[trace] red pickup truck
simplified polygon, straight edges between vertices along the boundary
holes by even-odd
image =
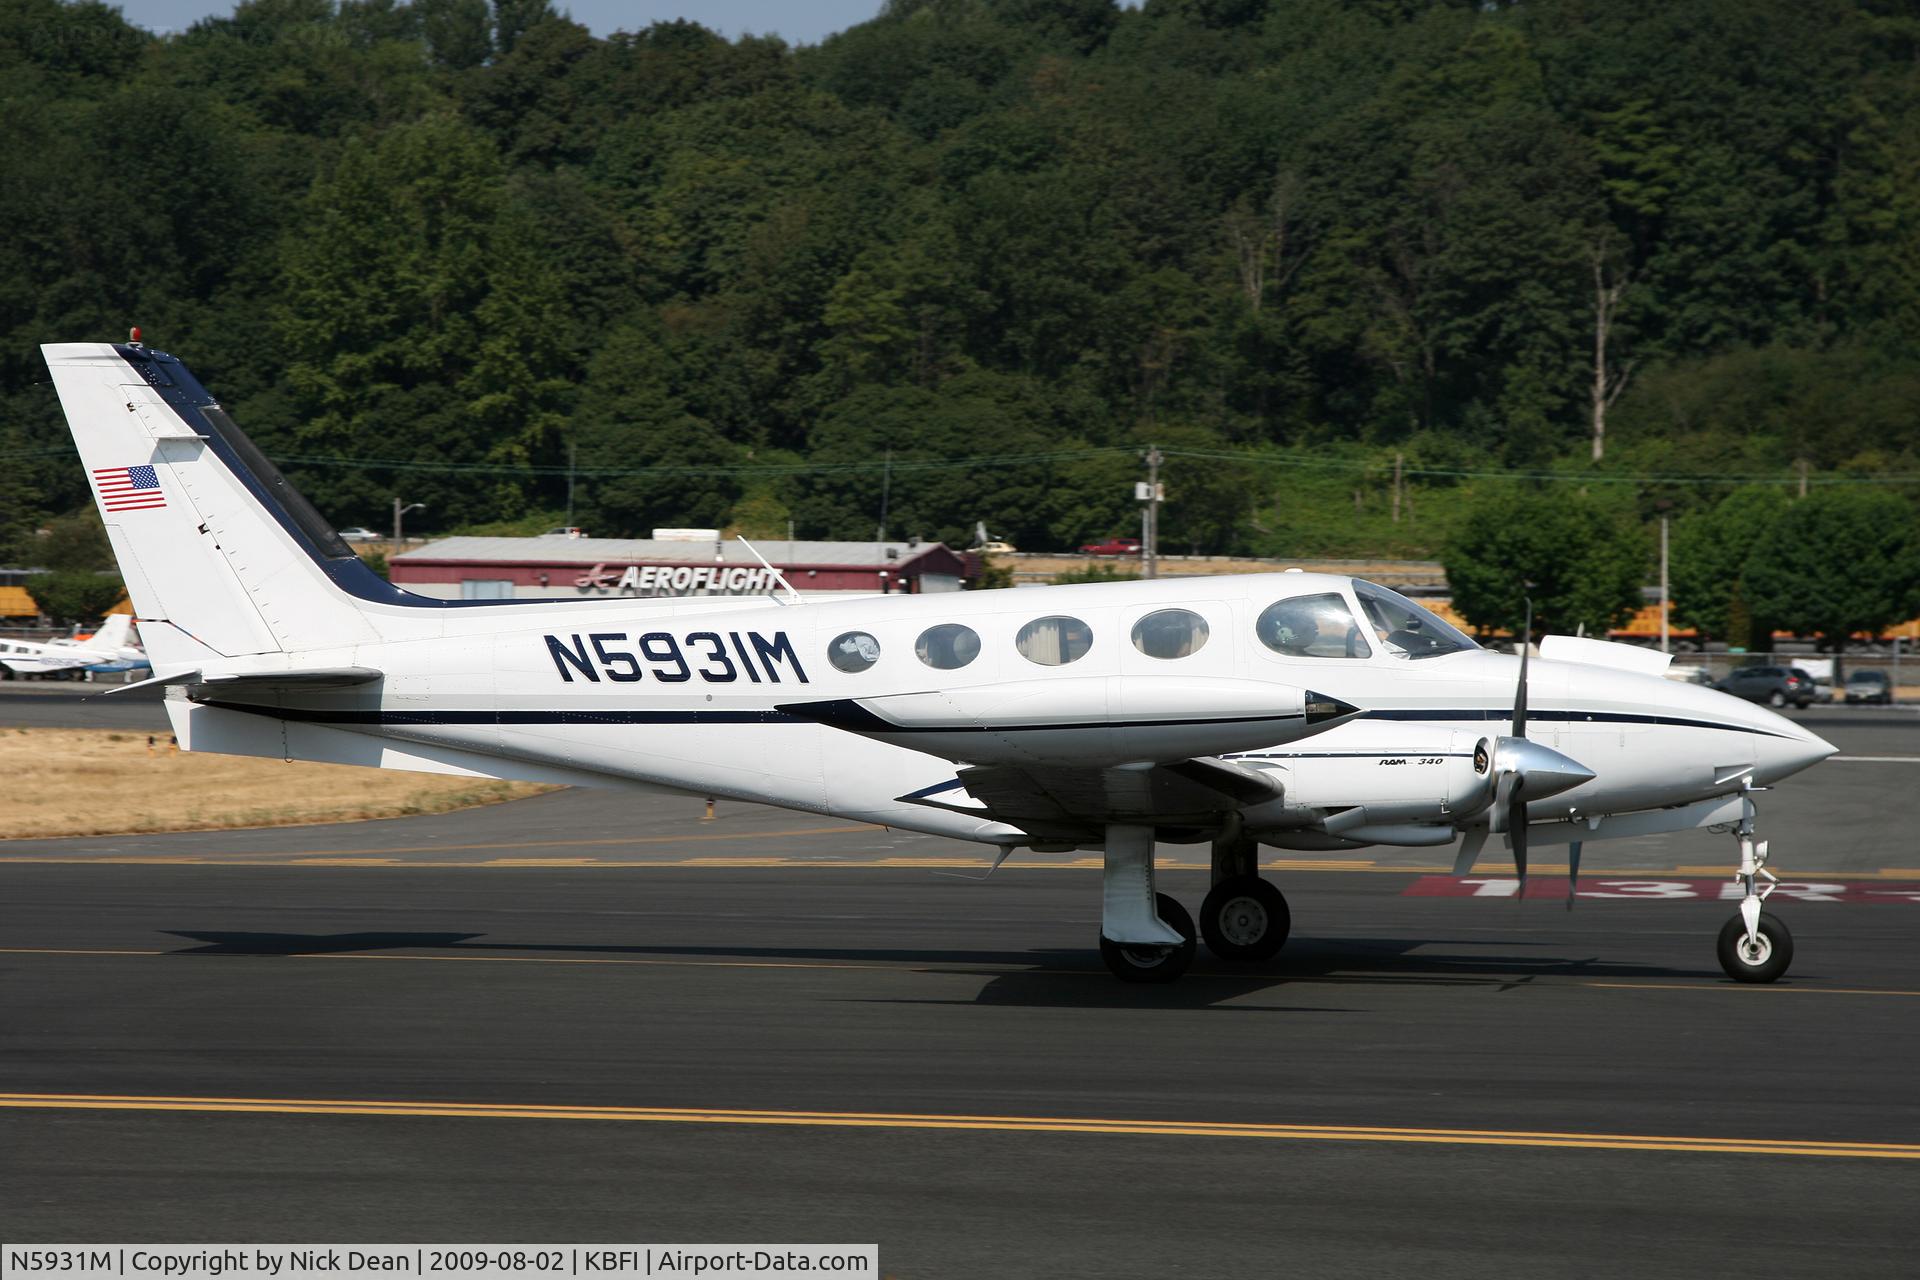
[[[1084,544],[1079,548],[1081,554],[1100,556],[1140,555],[1142,550],[1140,540],[1133,538],[1112,538],[1104,541]]]

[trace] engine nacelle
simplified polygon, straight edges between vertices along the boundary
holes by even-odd
[[[1356,729],[1343,734],[1343,752],[1289,754],[1259,762],[1276,772],[1285,790],[1285,802],[1246,813],[1247,828],[1267,842],[1295,848],[1352,848],[1367,844],[1418,846],[1444,844],[1454,839],[1456,822],[1484,810],[1492,798],[1494,782],[1493,737],[1458,730],[1411,732],[1405,724],[1374,725],[1366,723],[1367,736],[1356,738]]]

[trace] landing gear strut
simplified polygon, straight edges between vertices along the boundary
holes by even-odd
[[[1202,904],[1199,928],[1211,953],[1224,960],[1247,963],[1269,960],[1284,945],[1290,931],[1290,911],[1282,892],[1260,877],[1257,870],[1257,842],[1232,832],[1223,834],[1213,845],[1213,885]]]
[[[1183,975],[1190,965],[1196,950],[1194,925],[1188,913],[1175,898],[1161,892],[1155,896],[1157,916],[1182,936],[1178,945],[1152,944],[1129,944],[1114,941],[1103,935],[1100,940],[1101,955],[1110,972],[1123,981],[1138,983],[1169,983]]]
[[[1143,983],[1171,982],[1190,966],[1196,949],[1196,933],[1191,918],[1174,898],[1154,891],[1153,828],[1112,823],[1105,830],[1105,863],[1100,951],[1110,971],[1124,981]]]
[[[1777,878],[1764,867],[1768,859],[1768,843],[1754,840],[1755,807],[1750,795],[1744,795],[1742,815],[1734,830],[1740,852],[1740,864],[1734,878],[1744,889],[1738,912],[1720,931],[1717,948],[1719,961],[1729,977],[1743,983],[1772,983],[1785,974],[1793,957],[1792,935],[1780,918],[1762,910],[1762,903],[1772,892]]]

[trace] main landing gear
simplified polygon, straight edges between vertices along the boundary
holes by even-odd
[[[1772,892],[1777,879],[1766,869],[1768,842],[1754,840],[1755,807],[1750,794],[1744,795],[1742,816],[1733,830],[1740,850],[1740,866],[1734,877],[1744,890],[1737,914],[1722,927],[1717,942],[1718,957],[1724,971],[1735,981],[1747,983],[1772,983],[1786,973],[1793,957],[1793,938],[1781,919],[1761,908],[1764,901]]]
[[[1116,825],[1107,827],[1101,954],[1110,971],[1125,982],[1170,982],[1187,971],[1196,950],[1195,923],[1176,899],[1154,890],[1152,828]],[[1257,843],[1235,832],[1213,842],[1213,885],[1203,902],[1198,933],[1217,957],[1236,962],[1262,962],[1278,952],[1290,932],[1290,912],[1283,894],[1257,874]]]

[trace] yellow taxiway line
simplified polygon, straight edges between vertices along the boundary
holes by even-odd
[[[414,1102],[404,1101],[2,1093],[0,1108],[25,1109],[424,1118],[545,1120],[821,1128],[924,1130],[1418,1144],[1920,1160],[1920,1144],[1906,1144],[1573,1132],[1140,1120],[1095,1118],[832,1111]]]
[[[289,851],[278,856],[248,853],[68,855],[46,854],[0,855],[0,865],[211,866],[245,868],[276,867],[400,870],[468,869],[511,870],[547,869],[590,870],[675,869],[766,870],[770,869],[986,871],[990,864],[976,857],[930,856],[773,856],[763,855],[636,858],[564,856],[529,856],[476,859],[417,859],[369,855],[361,852]],[[1338,872],[1412,876],[1451,875],[1451,866],[1379,863],[1370,860],[1274,859],[1259,863],[1262,871],[1290,874]],[[1583,869],[1580,880],[1731,879],[1726,866],[1691,865],[1672,868]],[[1920,868],[1890,868],[1867,871],[1780,873],[1793,879],[1838,883],[1920,879]],[[997,872],[1097,870],[1103,865],[1098,855],[1071,859],[1009,860]],[[1162,858],[1155,864],[1160,871],[1206,871],[1211,864],[1200,860]],[[1542,880],[1563,879],[1567,868],[1549,863],[1533,865],[1531,873]],[[405,852],[458,852],[497,846],[434,846]]]

